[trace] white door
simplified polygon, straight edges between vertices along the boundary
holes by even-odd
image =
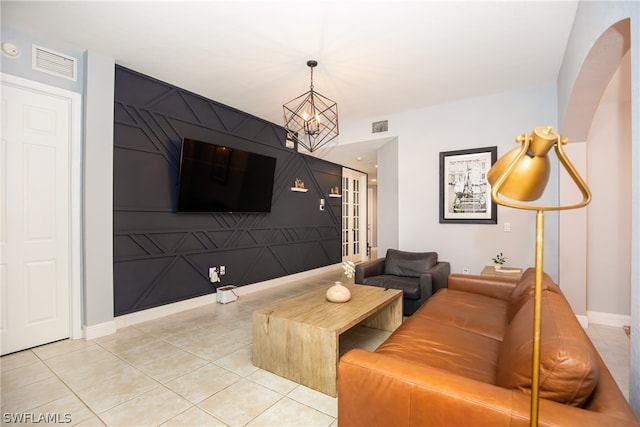
[[[343,261],[352,261],[356,263],[366,260],[366,247],[367,243],[366,238],[367,232],[366,197],[367,193],[366,184],[366,174],[349,169],[343,168],[342,209],[342,251]]]
[[[1,355],[69,337],[71,328],[70,309],[70,187],[71,99],[27,89],[2,81],[2,107],[0,163],[0,216],[0,291]]]

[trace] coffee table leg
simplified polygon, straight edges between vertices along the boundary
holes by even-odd
[[[402,295],[395,299],[382,309],[361,323],[363,325],[372,328],[392,332],[402,323]]]
[[[273,318],[266,314],[254,312],[253,317],[253,345],[252,360],[254,365],[321,392],[333,396],[337,396],[337,390],[338,338],[335,332],[296,322],[277,318]]]

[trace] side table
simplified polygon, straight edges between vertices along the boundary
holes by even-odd
[[[505,267],[504,266],[505,270],[496,270],[493,265],[486,265],[482,270],[480,274],[485,276],[498,277],[506,277],[518,279],[522,276],[523,272],[523,268],[513,267]]]

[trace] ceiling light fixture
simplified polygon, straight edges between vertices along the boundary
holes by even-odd
[[[287,130],[287,139],[298,143],[310,152],[314,151],[327,144],[338,136],[338,124],[337,103],[313,90],[313,68],[317,66],[318,62],[314,60],[309,60],[306,65],[310,67],[310,90],[283,105],[285,129]]]

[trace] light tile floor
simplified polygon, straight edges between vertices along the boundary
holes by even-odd
[[[588,335],[600,354],[626,399],[629,400],[629,391],[630,385],[629,378],[630,356],[630,339],[622,327],[615,327],[596,324],[591,323],[586,330]]]
[[[328,284],[340,277],[341,270],[243,296],[236,302],[224,305],[213,304],[121,329],[115,334],[91,341],[79,340],[66,340],[5,356],[0,359],[1,380],[0,393],[3,425],[15,420],[10,417],[33,417],[24,424],[41,425],[43,416],[65,425],[96,426],[337,426],[337,400],[333,398],[255,367],[251,363],[251,345],[252,337],[251,314],[256,307]],[[591,325],[588,332],[617,380],[624,393],[628,395],[629,340],[621,328]],[[358,327],[342,342],[341,353],[355,347],[374,349],[387,337],[388,333]]]

